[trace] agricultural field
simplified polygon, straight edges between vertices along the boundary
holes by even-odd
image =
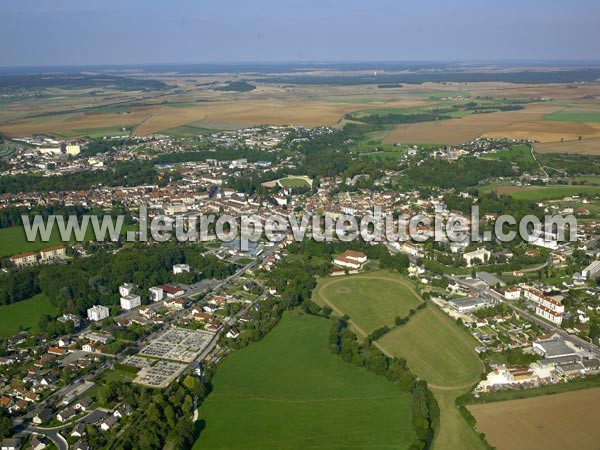
[[[36,331],[38,328],[39,319],[44,315],[55,316],[60,312],[51,304],[49,299],[42,293],[28,299],[9,305],[4,305],[0,306],[0,337],[9,337],[18,333],[20,328],[27,330]]]
[[[468,408],[477,420],[477,428],[486,435],[487,441],[499,450],[561,450],[571,448],[582,450],[596,450],[600,441],[600,429],[597,425],[600,401],[600,388],[594,388],[520,400],[471,405]]]
[[[343,124],[345,115],[353,112],[362,114],[424,111],[468,101],[504,103],[545,97],[553,100],[526,104],[524,110],[481,114],[467,114],[463,111],[450,112],[456,119],[416,124],[392,126],[383,143],[440,144],[458,144],[483,134],[487,136],[535,139],[543,143],[559,144],[561,140],[577,143],[572,151],[595,152],[590,146],[577,141],[580,135],[584,141],[600,137],[600,122],[597,115],[600,86],[591,84],[568,88],[564,85],[517,85],[502,82],[470,83],[467,91],[462,86],[428,83],[383,89],[367,85],[283,85],[250,80],[257,88],[249,92],[221,92],[206,86],[209,82],[226,83],[233,80],[230,76],[221,75],[203,78],[204,85],[174,77],[156,77],[168,85],[167,89],[129,92],[107,90],[100,95],[93,90],[56,90],[37,99],[18,99],[4,104],[0,116],[0,132],[12,137],[43,133],[65,137],[113,135],[122,133],[121,129],[132,130],[137,135],[164,133],[182,137],[199,134],[196,129],[229,129],[262,124],[319,126]]]
[[[330,322],[324,318],[287,313],[278,326],[262,340],[232,354],[223,361],[213,380],[214,389],[201,408],[201,418],[206,425],[194,447],[196,449],[221,449],[228,448],[263,449],[283,448],[290,449],[324,448],[333,449],[351,448],[372,449],[387,448],[406,449],[414,442],[414,433],[412,426],[410,397],[388,381],[364,369],[343,362],[330,352],[328,345]]]
[[[320,304],[330,304],[334,309],[348,315],[356,326],[368,334],[376,329],[386,325],[390,327],[394,326],[394,320],[396,316],[404,317],[408,315],[410,309],[416,308],[421,302],[410,282],[398,275],[382,271],[362,275],[334,278],[321,279],[316,289],[315,301]]]
[[[569,153],[587,155],[600,155],[600,138],[588,138],[580,140],[576,139],[559,142],[551,142],[536,144],[535,147],[535,151],[541,153]]]
[[[544,116],[544,120],[549,121],[556,121],[563,122],[561,121],[576,122],[589,122],[596,123],[600,122],[600,109],[594,108],[565,108],[565,109]]]

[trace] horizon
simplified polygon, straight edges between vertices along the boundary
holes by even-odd
[[[354,0],[345,3],[343,11],[334,1],[308,3],[296,1],[282,3],[271,0],[259,0],[250,4],[239,2],[205,5],[183,0],[166,8],[155,0],[140,2],[94,1],[84,4],[71,0],[40,4],[32,0],[23,1],[9,0],[0,6],[5,25],[0,31],[0,49],[3,54],[3,67],[167,64],[198,63],[285,63],[387,61],[599,61],[600,53],[595,43],[600,41],[600,31],[596,25],[600,7],[590,0],[578,0],[574,3],[532,1],[482,5],[474,0],[463,0],[449,4],[435,0],[406,5],[380,0],[366,7],[364,3]]]

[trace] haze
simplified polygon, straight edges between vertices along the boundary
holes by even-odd
[[[0,5],[0,49],[3,66],[40,65],[131,64],[185,62],[363,61],[440,60],[599,60],[600,54],[597,44],[600,40],[600,3],[588,0],[566,2],[534,0],[494,2],[471,0],[454,1],[426,0],[412,2],[347,0],[343,2],[306,0],[278,1],[273,0],[212,2],[188,0],[168,3],[155,0],[116,1],[32,0],[4,0]]]

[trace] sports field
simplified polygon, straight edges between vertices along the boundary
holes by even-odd
[[[409,281],[399,275],[384,271],[347,277],[329,278],[320,280],[316,290],[315,300],[320,304],[328,303],[344,314],[347,314],[358,327],[368,334],[385,325],[392,327],[397,316],[404,317],[408,315],[410,309],[416,308],[421,302]]]
[[[26,330],[37,331],[39,320],[44,315],[54,316],[58,314],[58,310],[52,305],[47,297],[41,293],[32,298],[9,305],[4,305],[0,306],[0,336],[5,337],[9,337],[18,333],[20,327]]]
[[[595,388],[527,399],[472,405],[468,407],[477,420],[477,428],[486,435],[488,442],[499,450],[562,450],[566,449],[595,450],[599,448],[600,432],[598,425],[598,417],[600,413],[600,388]]]
[[[393,384],[364,369],[345,363],[329,351],[328,344],[330,321],[313,316],[286,314],[279,325],[262,340],[230,355],[222,363],[213,380],[214,389],[201,408],[201,418],[206,425],[194,447],[196,449],[343,449],[381,449],[385,448],[406,449],[413,443],[414,437],[412,426],[410,398]]]

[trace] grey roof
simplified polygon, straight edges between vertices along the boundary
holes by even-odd
[[[465,297],[463,298],[450,300],[450,302],[457,306],[458,307],[470,307],[478,305],[482,305],[485,304],[485,301],[479,298],[475,297]]]
[[[576,354],[575,350],[568,346],[564,340],[556,339],[550,339],[552,340],[538,341],[535,343],[542,348],[544,352],[544,356],[547,358],[553,358],[561,356],[574,355]]]
[[[478,278],[487,284],[491,286],[495,286],[499,284],[500,286],[504,286],[506,285],[501,279],[494,275],[488,272],[480,271],[482,272],[476,272],[476,277]]]

